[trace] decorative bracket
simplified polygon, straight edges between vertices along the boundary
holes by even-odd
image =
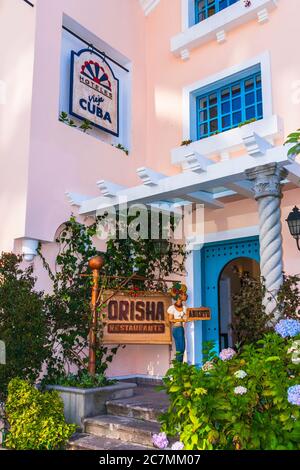
[[[164,174],[159,173],[155,171],[150,168],[144,167],[142,167],[137,169],[137,173],[144,185],[149,186],[153,186],[157,185],[160,180],[166,177]]]

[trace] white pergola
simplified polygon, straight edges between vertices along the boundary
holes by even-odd
[[[98,210],[102,212],[125,203],[129,206],[135,204],[169,204],[189,202],[203,204],[205,208],[214,209],[223,208],[226,203],[226,198],[233,195],[256,199],[258,203],[260,226],[260,242],[261,274],[265,278],[267,290],[276,293],[282,281],[282,248],[280,206],[282,184],[290,182],[300,187],[300,164],[293,158],[288,156],[289,146],[274,146],[267,140],[254,132],[246,132],[246,129],[240,129],[241,140],[244,151],[244,155],[233,158],[226,158],[219,161],[213,161],[209,155],[202,155],[193,149],[193,144],[180,148],[172,158],[172,163],[181,166],[182,172],[171,176],[167,176],[145,167],[137,169],[137,173],[142,183],[133,187],[126,188],[112,182],[103,180],[96,182],[102,194],[94,199],[77,193],[66,193],[71,204],[79,207],[79,215],[96,215]],[[268,313],[274,311],[274,302],[266,300]]]

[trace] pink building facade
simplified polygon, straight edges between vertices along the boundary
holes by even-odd
[[[299,272],[299,253],[285,221],[293,206],[300,201],[300,167],[296,159],[289,159],[284,141],[289,133],[299,128],[300,110],[300,65],[297,58],[298,0],[230,0],[109,0],[50,0],[0,0],[0,35],[2,39],[0,74],[0,214],[1,220],[0,249],[24,254],[27,262],[33,262],[38,278],[38,288],[47,288],[47,282],[36,254],[37,242],[42,242],[44,252],[55,259],[55,234],[72,213],[87,221],[92,220],[98,209],[117,205],[121,197],[127,197],[130,202],[172,202],[179,199],[204,205],[204,235],[196,233],[188,242],[192,249],[187,261],[187,280],[190,306],[208,305],[212,308],[212,321],[191,323],[187,332],[189,342],[188,361],[200,364],[202,340],[214,339],[222,346],[230,344],[228,329],[231,308],[223,302],[231,294],[230,282],[223,272],[227,264],[239,258],[238,269],[256,270],[258,264],[270,287],[276,289],[280,283],[282,269],[291,275]],[[113,133],[95,126],[88,134],[66,125],[58,120],[60,111],[70,113],[71,51],[104,51],[106,63],[119,84],[118,131]],[[113,376],[149,375],[162,377],[169,365],[168,346],[128,345],[125,354],[119,352],[108,373]],[[128,154],[115,147],[119,144],[128,150]],[[281,180],[283,184],[283,199],[279,197]],[[182,141],[192,141],[189,145],[181,145]]]

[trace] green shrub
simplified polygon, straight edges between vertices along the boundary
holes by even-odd
[[[107,379],[104,373],[97,373],[93,376],[88,373],[88,371],[80,371],[76,374],[65,374],[57,377],[54,382],[56,385],[73,387],[84,388],[104,387],[115,383],[115,380],[111,380]]]
[[[290,339],[285,339],[273,332],[267,334],[256,343],[244,346],[240,353],[235,355],[229,360],[222,360],[209,352],[208,357],[209,361],[200,370],[185,363],[181,364],[176,362],[168,372],[164,380],[164,388],[167,392],[171,402],[169,410],[161,418],[163,431],[172,436],[179,436],[186,449],[229,450],[239,449],[260,450],[293,450],[300,449],[300,407],[288,402],[288,388],[299,384],[300,372],[300,360],[293,358],[290,349],[295,340],[299,340],[300,336]]]
[[[5,409],[10,429],[6,441],[6,447],[18,450],[55,450],[63,447],[76,429],[76,425],[70,425],[65,422],[63,411],[63,403],[56,391],[41,392],[32,386],[26,381],[16,378],[8,384],[8,396]]]
[[[2,253],[0,257],[0,340],[4,341],[6,349],[6,364],[0,364],[0,401],[4,399],[7,392],[7,385],[12,378],[20,376],[33,382],[38,378],[44,361],[50,353],[48,341],[49,328],[44,306],[43,293],[35,291],[35,281],[32,265],[26,269],[21,268],[22,257],[9,253]]]

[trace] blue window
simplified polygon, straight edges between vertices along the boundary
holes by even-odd
[[[224,9],[235,3],[240,0],[195,0],[195,23],[198,23],[206,19]]]
[[[258,120],[263,118],[261,72],[248,75],[244,78],[215,89],[205,94],[198,95],[196,101],[197,129],[197,140],[207,137],[213,134],[222,132],[231,129],[248,120]]]

